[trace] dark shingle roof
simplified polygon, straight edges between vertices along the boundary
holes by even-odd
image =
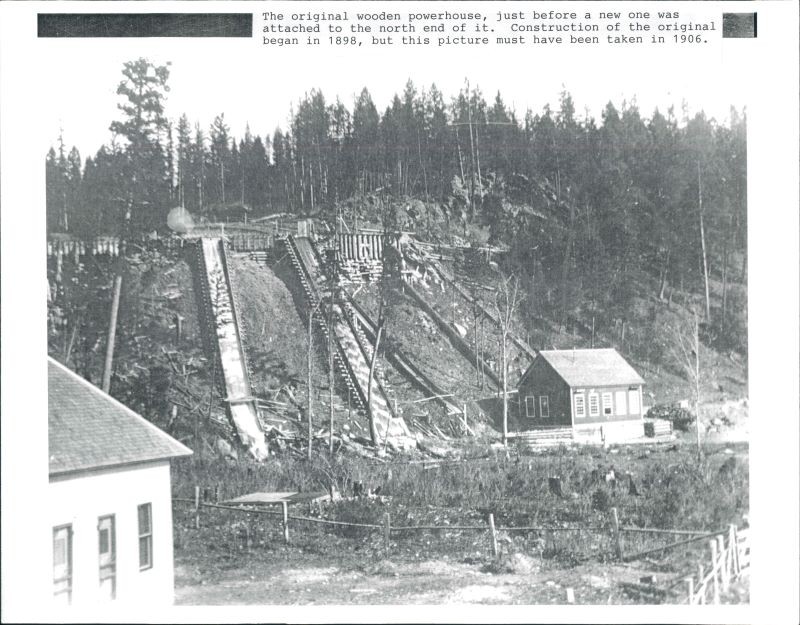
[[[638,384],[645,384],[644,380],[622,356],[612,347],[602,349],[585,349],[540,351],[539,355],[572,387],[591,386],[604,386]]]
[[[113,398],[51,358],[48,359],[49,466],[50,476],[61,474],[171,458],[192,454],[189,449]]]

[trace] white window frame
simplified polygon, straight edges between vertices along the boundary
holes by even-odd
[[[67,605],[71,603],[73,582],[73,564],[72,543],[73,532],[71,523],[53,527],[53,591],[54,597],[59,597],[66,594]],[[64,563],[60,564],[56,564],[55,558],[56,554],[56,540],[64,540],[65,546]]]
[[[540,418],[545,419],[550,419],[549,406],[549,395],[543,395],[539,397],[539,412]]]
[[[536,397],[532,395],[530,396],[525,396],[525,409],[526,417],[530,419],[536,418],[536,414],[535,410],[536,404]],[[532,410],[529,410],[529,406],[532,406]]]
[[[628,414],[627,409],[627,394],[625,390],[619,390],[615,392],[615,414],[618,416],[624,416]]]
[[[599,395],[595,392],[590,392],[588,395],[589,417],[596,417],[600,416],[600,399]]]
[[[641,410],[640,391],[637,387],[636,389],[628,389],[628,404],[629,414],[639,414]]]
[[[139,570],[142,571],[153,568],[153,533],[152,504],[148,502],[137,506],[137,515],[139,558]],[[146,511],[147,517],[147,527],[143,528],[142,523],[142,510]],[[146,545],[147,560],[143,562],[142,553],[142,545]]]
[[[109,596],[112,600],[116,598],[116,583],[117,579],[116,562],[116,522],[114,513],[109,515],[104,515],[98,518],[98,542],[99,576],[99,583],[102,588],[107,580],[110,587]],[[104,552],[100,551],[100,537],[104,531],[108,531],[108,551]]]
[[[601,396],[601,411],[604,417],[608,417],[613,416],[613,396],[611,392],[603,392]]]
[[[574,395],[574,400],[575,418],[586,418],[587,414],[587,406],[585,393],[581,392]],[[580,400],[580,411],[579,409],[579,405],[578,400]]]

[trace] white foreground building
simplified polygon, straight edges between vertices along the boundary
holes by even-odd
[[[52,534],[52,595],[55,602],[87,606],[113,602],[152,607],[171,604],[173,600],[173,554],[170,459],[191,454],[189,449],[125,406],[54,360],[48,358],[49,456],[49,482],[46,502]]]

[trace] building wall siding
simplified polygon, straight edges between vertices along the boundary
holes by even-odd
[[[571,399],[569,387],[550,365],[540,358],[535,361],[531,369],[521,382],[518,394],[518,425],[520,430],[526,430],[550,427],[562,427],[571,425]],[[548,396],[550,418],[540,418],[539,401],[540,396]],[[528,418],[526,410],[526,397],[535,397],[536,418]]]
[[[116,568],[116,603],[140,604],[146,600],[147,606],[170,605],[174,595],[172,514],[169,461],[161,462],[51,479],[48,488],[49,533],[44,539],[50,546],[50,566],[46,573],[46,582],[52,589],[52,531],[54,527],[70,524],[72,528],[72,605],[95,605],[99,600],[98,517],[115,514]],[[138,506],[145,503],[152,504],[152,568],[139,571]]]
[[[575,395],[583,393],[586,403],[586,416],[582,418],[575,416],[574,421],[575,428],[584,425],[593,425],[611,422],[641,420],[643,415],[642,404],[641,385],[631,385],[629,386],[603,386],[576,388],[571,389],[571,394],[574,413],[574,399]],[[631,388],[636,391],[639,405],[638,410],[631,415],[628,408],[628,392]],[[592,392],[598,394],[599,416],[590,416],[589,409],[589,396]],[[611,393],[612,415],[603,415],[603,408],[602,397],[604,393]],[[617,415],[617,391],[625,391],[625,414]]]

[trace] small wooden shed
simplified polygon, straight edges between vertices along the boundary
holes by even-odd
[[[518,430],[528,430],[572,427],[574,437],[602,440],[642,435],[643,425],[642,390],[645,381],[614,348],[540,351],[534,361],[521,378],[518,387]]]

